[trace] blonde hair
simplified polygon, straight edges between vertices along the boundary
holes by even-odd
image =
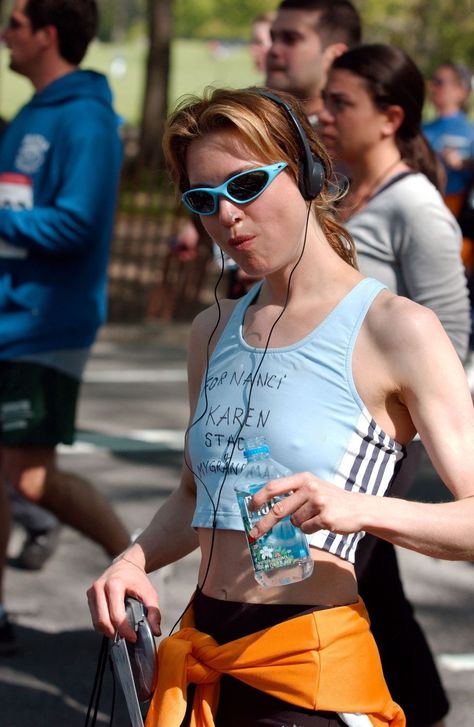
[[[283,108],[259,93],[259,89],[253,88],[238,90],[208,88],[203,97],[189,96],[182,101],[168,119],[163,141],[164,156],[172,178],[177,188],[182,192],[189,188],[186,160],[186,153],[191,143],[211,132],[233,131],[256,157],[265,162],[285,161],[294,180],[298,184],[302,153],[301,142],[293,123]],[[289,105],[302,125],[312,152],[322,164],[325,172],[325,182],[321,193],[313,202],[313,212],[329,243],[339,256],[351,265],[357,268],[355,246],[350,233],[336,221],[334,203],[336,198],[333,169],[328,154],[314,132],[297,100],[288,94],[278,93],[282,100]]]

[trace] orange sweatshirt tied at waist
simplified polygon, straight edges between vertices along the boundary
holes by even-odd
[[[220,646],[213,638],[192,626],[192,616],[184,617],[180,631],[161,642],[158,654],[158,683],[147,714],[146,727],[180,727],[186,711],[187,686],[191,682],[197,684],[193,705],[190,727],[213,727],[219,696],[219,682],[221,675],[225,673],[275,697],[303,708],[341,713],[359,713],[367,715],[373,727],[404,727],[406,723],[401,708],[392,700],[385,682],[376,645],[369,628],[369,620],[364,604],[360,600],[355,604],[307,613]]]

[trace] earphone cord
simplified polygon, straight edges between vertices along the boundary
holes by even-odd
[[[186,428],[185,437],[184,462],[190,472],[203,486],[209,498],[213,511],[212,535],[208,558],[203,578],[202,583],[197,585],[192,597],[176,621],[169,633],[170,636],[194,602],[198,595],[202,592],[208,576],[214,552],[215,540],[217,525],[217,514],[222,492],[230,469],[229,465],[225,471],[217,495],[216,503],[203,480],[193,469],[187,455],[187,443],[190,429],[203,419],[208,409],[207,381],[208,381],[210,357],[210,344],[219,324],[221,316],[221,310],[217,294],[218,287],[224,271],[224,256],[221,249],[221,273],[214,289],[214,295],[218,310],[218,318],[208,340],[207,347],[206,368],[204,378],[203,390],[205,401],[205,407],[203,413]],[[311,202],[309,202],[305,224],[302,249],[289,275],[286,295],[283,307],[270,329],[260,361],[252,377],[248,393],[247,410],[241,421],[239,428],[233,442],[227,464],[231,462],[248,414],[255,381],[262,366],[270,344],[274,329],[282,317],[287,307],[291,290],[291,282],[294,274],[301,261],[305,250],[311,209]]]
[[[116,683],[115,674],[109,654],[109,645],[107,637],[102,636],[97,664],[91,695],[85,720],[84,727],[94,727],[97,723],[97,718],[102,690],[105,670],[107,662],[110,664],[112,676],[112,692],[111,707],[109,723],[109,727],[112,727],[113,723],[115,709],[116,695]]]
[[[185,432],[184,462],[193,477],[202,484],[209,498],[213,511],[213,520],[211,542],[208,559],[201,585],[198,584],[192,597],[169,632],[170,636],[194,602],[197,596],[202,592],[208,576],[214,552],[215,540],[217,528],[217,513],[222,493],[230,468],[227,467],[220,485],[215,503],[204,481],[193,469],[188,457],[188,449],[187,445],[190,429],[202,420],[208,410],[208,382],[210,359],[210,348],[212,340],[218,328],[222,313],[218,296],[218,288],[224,274],[225,265],[223,253],[220,249],[221,259],[221,270],[214,288],[214,298],[216,302],[218,313],[216,321],[207,343],[206,354],[206,365],[202,389],[204,398],[204,410],[187,428]],[[113,726],[116,696],[116,683],[115,674],[109,653],[109,640],[104,636],[101,640],[99,656],[90,699],[84,727],[92,727],[96,726],[106,664],[108,660],[111,667],[113,686],[109,727]],[[301,252],[289,275],[287,290],[283,307],[270,329],[262,355],[251,381],[248,394],[247,409],[233,442],[228,462],[231,462],[250,407],[254,385],[268,350],[274,329],[282,317],[287,307],[291,290],[292,277],[300,263],[305,250],[311,207],[310,201],[305,224],[303,242]]]

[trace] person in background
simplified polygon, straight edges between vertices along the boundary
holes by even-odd
[[[445,202],[459,221],[464,235],[462,252],[462,256],[469,282],[471,306],[471,324],[474,331],[474,125],[467,116],[467,106],[472,87],[472,72],[462,64],[446,61],[435,70],[429,82],[430,99],[438,115],[436,119],[424,124],[423,129],[427,138],[442,160],[446,171],[446,186],[444,192]],[[471,331],[470,352],[465,366],[470,384],[471,392],[474,398],[474,332]]]
[[[8,493],[10,500],[11,515],[16,524],[20,525],[25,532],[25,536],[19,554],[9,561],[10,565],[17,568],[34,571],[41,570],[57,549],[62,524],[54,514],[22,496],[7,482]]]
[[[266,56],[271,44],[271,38],[270,34],[272,23],[275,21],[276,12],[268,12],[257,15],[252,22],[252,28],[249,49],[253,59],[255,68],[260,72],[264,74],[266,66]]]
[[[24,496],[51,511],[62,522],[72,526],[101,545],[110,557],[117,555],[130,541],[128,532],[106,499],[84,478],[58,469],[56,444],[73,442],[77,399],[82,373],[99,326],[105,320],[107,270],[122,157],[122,150],[110,89],[104,76],[78,68],[97,29],[98,15],[96,0],[16,0],[2,37],[10,53],[10,68],[30,80],[36,93],[8,125],[0,144],[0,486],[0,569],[3,576],[10,530],[10,513],[7,491],[7,483]],[[7,615],[0,591],[0,653],[7,654],[16,649],[15,633]]]
[[[471,74],[465,66],[448,61],[441,64],[433,73],[428,84],[430,100],[435,109],[437,116],[434,120],[425,122],[422,127],[424,133],[429,142],[444,164],[446,175],[446,185],[444,191],[447,201],[455,205],[456,196],[463,195],[474,180],[474,169],[463,169],[463,160],[468,160],[474,157],[474,126],[466,116],[466,106],[471,90]],[[456,209],[451,210],[456,214]]]
[[[460,222],[464,236],[462,256],[468,275],[472,277],[474,273],[474,222],[465,223],[465,206],[468,202],[467,197],[474,198],[474,125],[466,115],[467,104],[472,88],[472,74],[464,65],[448,61],[439,65],[432,75],[428,85],[430,99],[437,113],[437,117],[423,125],[424,134],[443,163],[446,174],[446,181],[443,194],[446,204]],[[474,202],[470,199],[470,208],[474,208]],[[469,216],[474,219],[474,210]]]
[[[256,89],[216,91],[206,97],[183,102],[170,118],[164,138],[165,157],[183,201],[201,217],[209,235],[249,274],[262,279],[239,301],[225,300],[200,314],[193,323],[189,353],[190,420],[181,482],[135,543],[119,556],[87,592],[94,626],[111,639],[116,633],[135,642],[136,636],[125,616],[124,597],[128,593],[144,601],[154,633],[160,634],[159,598],[147,574],[200,547],[201,555],[198,584],[180,631],[160,643],[158,684],[147,715],[147,726],[214,725],[221,727],[404,726],[405,717],[388,693],[357,585],[353,562],[357,545],[365,531],[421,553],[451,560],[474,558],[473,408],[461,363],[434,312],[387,290],[383,284],[357,271],[353,241],[334,215],[331,164],[297,100]],[[234,490],[243,465],[243,437],[265,436],[275,459],[295,474],[268,482],[248,501],[247,508],[265,513],[248,535],[255,540],[287,515],[307,535],[315,570],[297,582],[265,588],[257,584]],[[383,498],[408,445],[418,429],[437,469],[452,492],[455,502],[430,504]],[[190,721],[185,720],[187,683],[197,683]],[[268,551],[262,558],[280,557]]]
[[[282,0],[279,5],[277,15],[271,30],[272,44],[267,55],[266,85],[273,90],[290,92],[300,100],[312,125],[318,123],[318,115],[323,106],[321,93],[325,85],[327,74],[334,59],[347,50],[359,44],[361,40],[361,21],[357,10],[350,0]]]
[[[39,570],[54,553],[58,544],[60,528],[60,524],[58,520],[52,513],[24,498],[7,483],[10,505],[13,519],[25,530],[25,538],[18,556],[9,564],[22,569],[31,570]],[[0,117],[0,138],[6,128],[8,123],[4,117]]]
[[[350,170],[351,187],[339,206],[339,213],[355,241],[360,272],[382,281],[389,289],[429,308],[437,315],[462,361],[466,358],[470,328],[467,284],[460,256],[461,237],[458,225],[440,195],[440,170],[436,156],[423,136],[421,126],[424,97],[424,80],[416,65],[402,50],[387,45],[371,44],[352,49],[334,61],[324,93],[325,108],[320,115],[322,137],[332,157],[345,163]],[[372,628],[380,650],[385,675],[394,697],[404,707],[410,727],[441,726],[448,705],[434,664],[397,575],[396,556],[392,544],[369,535],[362,542],[355,561],[360,590],[371,616]],[[393,485],[392,493],[398,497],[406,495],[414,478],[421,454],[421,443],[416,441],[407,446],[408,457]]]

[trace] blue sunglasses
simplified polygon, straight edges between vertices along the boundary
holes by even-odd
[[[223,184],[216,187],[198,187],[187,190],[182,196],[182,201],[192,212],[202,216],[212,215],[218,211],[219,197],[222,196],[231,201],[238,204],[245,204],[252,201],[262,194],[279,173],[289,166],[284,162],[279,162],[271,165],[256,168],[234,175]]]

